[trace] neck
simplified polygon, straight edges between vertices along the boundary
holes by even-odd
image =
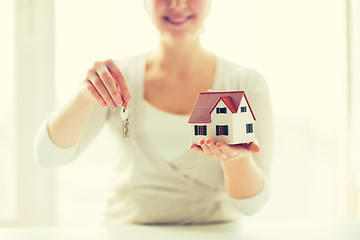
[[[212,55],[204,49],[202,47],[198,38],[192,40],[177,42],[176,43],[172,42],[161,41],[161,43],[159,47],[151,53],[150,60],[153,63],[159,66],[159,67],[167,72],[172,73],[179,75],[186,75],[195,72],[208,61],[212,59]]]

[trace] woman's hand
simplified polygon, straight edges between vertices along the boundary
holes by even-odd
[[[239,199],[248,198],[254,196],[260,192],[264,185],[264,176],[261,170],[253,160],[251,153],[256,153],[260,151],[259,145],[255,142],[248,143],[244,144],[230,145],[220,142],[215,143],[212,139],[207,139],[203,140],[200,140],[199,145],[193,144],[189,147],[196,151],[217,159],[221,160],[221,163],[224,175],[224,181],[227,193],[234,199]]]
[[[191,149],[222,161],[226,161],[231,160],[235,161],[250,157],[251,153],[257,153],[261,150],[257,142],[252,142],[243,144],[231,145],[226,144],[222,142],[215,143],[212,139],[204,139],[199,141],[199,145],[193,144],[190,147]]]
[[[130,91],[126,80],[123,74],[114,61],[110,59],[102,62],[95,62],[92,68],[88,72],[86,78],[81,85],[81,91],[88,99],[96,102],[100,105],[104,107],[108,106],[113,110],[120,106],[127,106],[131,98]]]

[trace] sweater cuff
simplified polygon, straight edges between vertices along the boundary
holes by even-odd
[[[77,149],[78,143],[73,146],[68,148],[64,148],[57,145],[53,141],[49,136],[48,127],[48,117],[41,125],[35,137],[34,146],[34,150],[36,159],[41,166],[46,167],[54,167],[63,165],[68,163],[73,160]]]
[[[250,215],[254,214],[259,210],[260,210],[265,203],[266,203],[270,196],[270,182],[267,176],[264,176],[264,185],[262,190],[256,195],[250,198],[238,199],[231,198],[230,201],[231,203],[237,210],[246,215]]]

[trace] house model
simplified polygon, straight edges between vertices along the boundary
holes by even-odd
[[[198,144],[199,140],[207,138],[211,138],[216,142],[220,141],[229,144],[238,144],[251,142],[255,140],[255,133],[254,122],[256,119],[244,91],[235,91],[213,92],[200,92],[194,106],[188,122],[190,124],[191,134],[191,143]]]

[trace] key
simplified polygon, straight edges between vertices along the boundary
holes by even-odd
[[[121,110],[121,111],[120,115],[123,122],[123,138],[128,138],[130,137],[129,130],[129,122],[130,110],[128,105],[127,107],[123,107]]]
[[[125,138],[129,138],[130,137],[129,130],[129,122],[127,118],[124,123],[123,137]]]

